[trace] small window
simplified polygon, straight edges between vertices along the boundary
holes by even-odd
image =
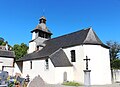
[[[39,36],[43,38],[44,38],[44,33],[43,32],[39,32]]]
[[[49,69],[49,62],[47,58],[45,61],[45,69]]]
[[[71,50],[71,62],[76,62],[76,59],[75,50]]]
[[[37,52],[39,50],[39,46],[37,46]]]
[[[44,34],[44,38],[47,38],[47,34],[45,32]]]
[[[30,69],[32,69],[32,61],[30,61]]]

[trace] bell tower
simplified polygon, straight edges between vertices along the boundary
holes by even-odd
[[[29,49],[28,53],[31,53],[37,50],[39,50],[43,48],[45,46],[44,41],[50,39],[52,34],[48,28],[47,29],[46,22],[47,20],[46,19],[43,15],[39,20],[39,23],[34,30],[31,31],[32,35],[32,39],[29,44]]]
[[[39,23],[33,31],[31,31],[32,35],[32,40],[37,39],[35,38],[39,37],[47,39],[51,38],[52,32],[51,34],[50,29],[49,31],[46,25],[46,19],[43,15],[39,20]]]

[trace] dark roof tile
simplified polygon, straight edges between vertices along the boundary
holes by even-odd
[[[23,61],[30,59],[37,59],[44,58],[48,57],[56,51],[61,48],[64,48],[74,46],[85,44],[89,44],[100,45],[105,47],[108,48],[106,45],[104,45],[95,33],[91,28],[87,28],[89,29],[84,29],[79,31],[68,34],[58,37],[51,39],[45,41],[44,44],[46,44],[44,48],[43,46],[43,49],[37,52],[32,53],[25,56],[21,59],[20,60],[20,61],[24,60]]]
[[[0,57],[4,57],[13,58],[15,57],[15,53],[12,51],[0,50]]]
[[[50,54],[50,58],[52,62],[55,67],[65,67],[72,66],[72,65],[68,59],[68,58],[65,53],[62,49],[60,49],[58,50],[51,55]]]

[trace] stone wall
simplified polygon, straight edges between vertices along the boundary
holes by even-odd
[[[113,70],[113,81],[116,82],[120,82],[120,69],[116,70]]]

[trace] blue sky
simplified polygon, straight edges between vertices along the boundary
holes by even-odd
[[[107,41],[111,40],[120,42],[120,0],[0,0],[0,37],[2,37],[6,40],[7,40],[10,45],[19,44],[23,42],[24,43],[28,44],[28,43],[31,39],[32,36],[30,32],[32,30],[37,26],[39,18],[43,15],[47,18],[47,25],[53,34],[52,38],[53,37],[55,37],[59,36],[89,27],[92,27],[93,29],[99,37],[104,43]],[[43,11],[44,9],[44,13]]]

